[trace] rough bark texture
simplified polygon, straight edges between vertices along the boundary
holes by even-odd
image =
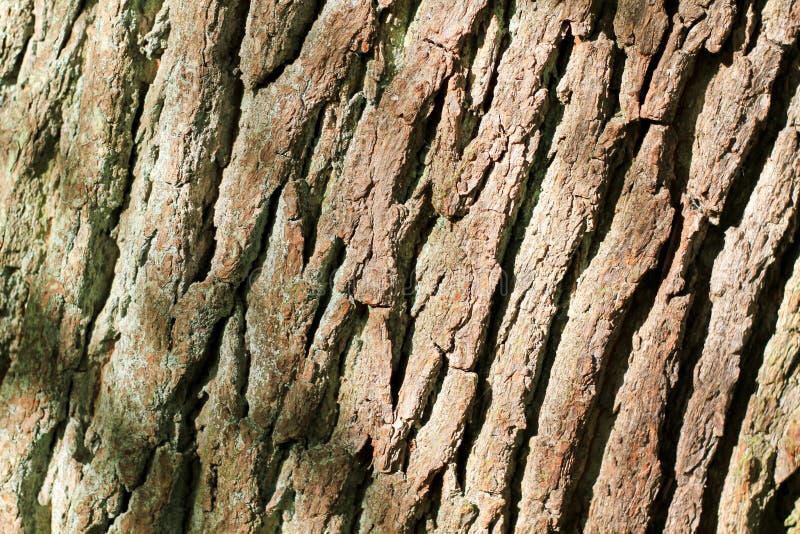
[[[5,0],[0,5],[0,518],[3,532],[769,532],[800,529],[800,231],[800,0]]]

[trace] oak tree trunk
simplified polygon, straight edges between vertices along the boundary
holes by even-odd
[[[797,203],[800,195],[800,0],[1,0],[0,17],[0,520],[3,532],[756,532],[800,529],[800,274]]]

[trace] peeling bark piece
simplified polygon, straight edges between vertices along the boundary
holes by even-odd
[[[396,319],[391,309],[371,308],[362,332],[359,347],[351,347],[353,358],[349,358],[338,394],[339,416],[333,439],[339,442],[348,444],[353,452],[361,450],[368,442],[372,449],[374,458],[381,458],[385,453],[391,436],[392,410],[391,380],[394,348],[392,342]],[[378,470],[387,470],[388,466],[377,463],[374,467]]]
[[[261,270],[250,276],[251,286],[247,296],[246,333],[246,344],[250,357],[249,377],[245,397],[252,408],[250,417],[264,429],[273,425],[287,388],[292,382],[297,368],[306,352],[306,333],[312,322],[318,300],[311,297],[317,288],[313,280],[307,280],[302,276],[304,239],[301,216],[303,208],[301,194],[296,183],[290,182],[282,191],[276,207],[275,221]]]
[[[291,59],[299,50],[316,13],[318,4],[325,0],[266,0],[252,3],[247,19],[245,35],[240,50],[242,78],[248,87],[255,88],[263,84],[271,77],[276,75],[283,64]]]
[[[626,55],[619,96],[621,109],[625,118],[629,121],[638,120],[640,113],[640,98],[648,69],[653,57],[657,52],[669,22],[662,0],[619,0],[617,5],[614,21],[614,32]]]
[[[586,32],[591,26],[590,2],[576,0],[571,2],[534,4],[526,3],[518,6],[514,23],[517,28],[498,68],[497,81],[491,107],[482,120],[475,138],[464,148],[459,165],[442,176],[433,178],[434,194],[444,198],[434,199],[435,205],[439,205],[442,214],[447,217],[463,216],[473,203],[492,172],[498,172],[494,167],[503,168],[502,159],[518,144],[533,133],[541,120],[543,101],[547,90],[543,87],[542,74],[552,68],[558,52],[558,48],[565,36],[568,22],[579,28],[578,32]]]
[[[268,214],[268,199],[297,169],[294,159],[302,154],[302,140],[323,106],[327,103],[347,76],[357,55],[367,51],[373,31],[374,15],[372,3],[366,0],[356,2],[338,0],[326,3],[319,18],[312,27],[298,58],[281,73],[280,77],[261,91],[246,93],[242,101],[240,130],[233,147],[230,164],[225,168],[215,209],[217,244],[211,266],[210,278],[238,283],[245,278],[256,253],[256,247],[262,237]],[[308,87],[308,91],[298,92],[299,87]]]
[[[189,475],[184,471],[185,461],[182,454],[174,451],[167,445],[156,448],[149,471],[145,476],[145,483],[130,497],[131,501],[128,505],[128,510],[118,517],[108,530],[109,533],[118,534],[140,529],[154,531],[160,528],[175,530],[182,528],[182,517],[174,503],[182,497],[183,478]]]
[[[434,406],[429,420],[417,435],[415,454],[409,460],[408,468],[405,473],[401,472],[378,476],[368,487],[364,502],[365,506],[359,528],[364,531],[376,530],[407,531],[420,502],[429,492],[433,477],[453,458],[457,445],[463,435],[463,421],[451,417],[451,411],[465,414],[473,398],[477,382],[475,373],[454,369],[444,379],[440,393]]]
[[[25,49],[33,33],[34,18],[33,13],[33,0],[28,0],[20,2],[6,2],[0,8],[0,34],[4,35],[0,46],[0,83],[15,83],[17,74],[24,59]]]
[[[361,482],[354,467],[358,461],[340,448],[334,443],[309,448],[309,450],[293,449],[286,462],[279,482],[281,494],[291,493],[293,498],[291,510],[284,510],[279,525],[280,532],[292,533],[319,532],[339,533],[352,531],[355,516],[353,498],[357,485]],[[266,508],[272,508],[270,502]]]
[[[641,117],[655,121],[672,122],[678,102],[692,71],[696,57],[703,47],[714,53],[719,52],[732,29],[737,8],[736,3],[729,0],[716,0],[705,6],[696,0],[685,0],[680,2],[676,15],[662,55],[654,71],[641,108]]]
[[[778,73],[784,51],[766,39],[759,39],[754,49],[746,55],[737,53],[730,68],[723,66],[711,82],[706,92],[707,98],[696,127],[696,136],[690,173],[704,175],[702,179],[690,180],[686,193],[689,200],[699,206],[698,211],[716,226],[735,172],[739,169],[747,152],[754,142],[756,132],[762,128],[771,100],[769,91]],[[726,84],[735,80],[740,89],[733,98]],[[713,179],[716,175],[723,179]]]
[[[262,509],[263,496],[262,481],[274,477],[280,455],[261,439],[260,428],[249,419],[244,418],[247,406],[242,394],[247,376],[247,357],[244,338],[244,319],[243,306],[239,304],[225,324],[219,346],[219,361],[215,375],[198,394],[199,399],[207,397],[193,425],[196,436],[196,463],[187,463],[187,471],[197,469],[188,481],[195,480],[191,509],[185,512],[185,531],[192,532],[226,529],[238,532],[256,532],[270,524]]]
[[[398,202],[399,192],[405,188],[402,174],[407,169],[412,141],[419,133],[420,122],[430,112],[433,96],[452,72],[456,58],[479,13],[486,5],[486,0],[472,0],[450,10],[445,0],[426,0],[421,3],[407,33],[403,68],[389,83],[376,107],[365,111],[344,161],[342,177],[347,185],[342,194],[345,216],[339,224],[338,235],[349,247],[342,269],[344,274],[338,289],[351,287],[356,301],[372,306],[391,307],[397,303],[402,280],[398,273],[398,248],[402,240],[396,238],[402,227],[413,218],[413,211]]]

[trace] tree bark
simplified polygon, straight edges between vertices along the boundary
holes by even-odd
[[[0,518],[4,532],[768,532],[800,529],[800,226],[800,0],[194,0],[8,0],[0,6]]]

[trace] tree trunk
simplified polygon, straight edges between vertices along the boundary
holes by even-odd
[[[0,10],[0,518],[3,532],[709,532],[770,532],[800,528],[800,254],[797,206],[800,189],[800,0],[744,0],[3,0]]]

